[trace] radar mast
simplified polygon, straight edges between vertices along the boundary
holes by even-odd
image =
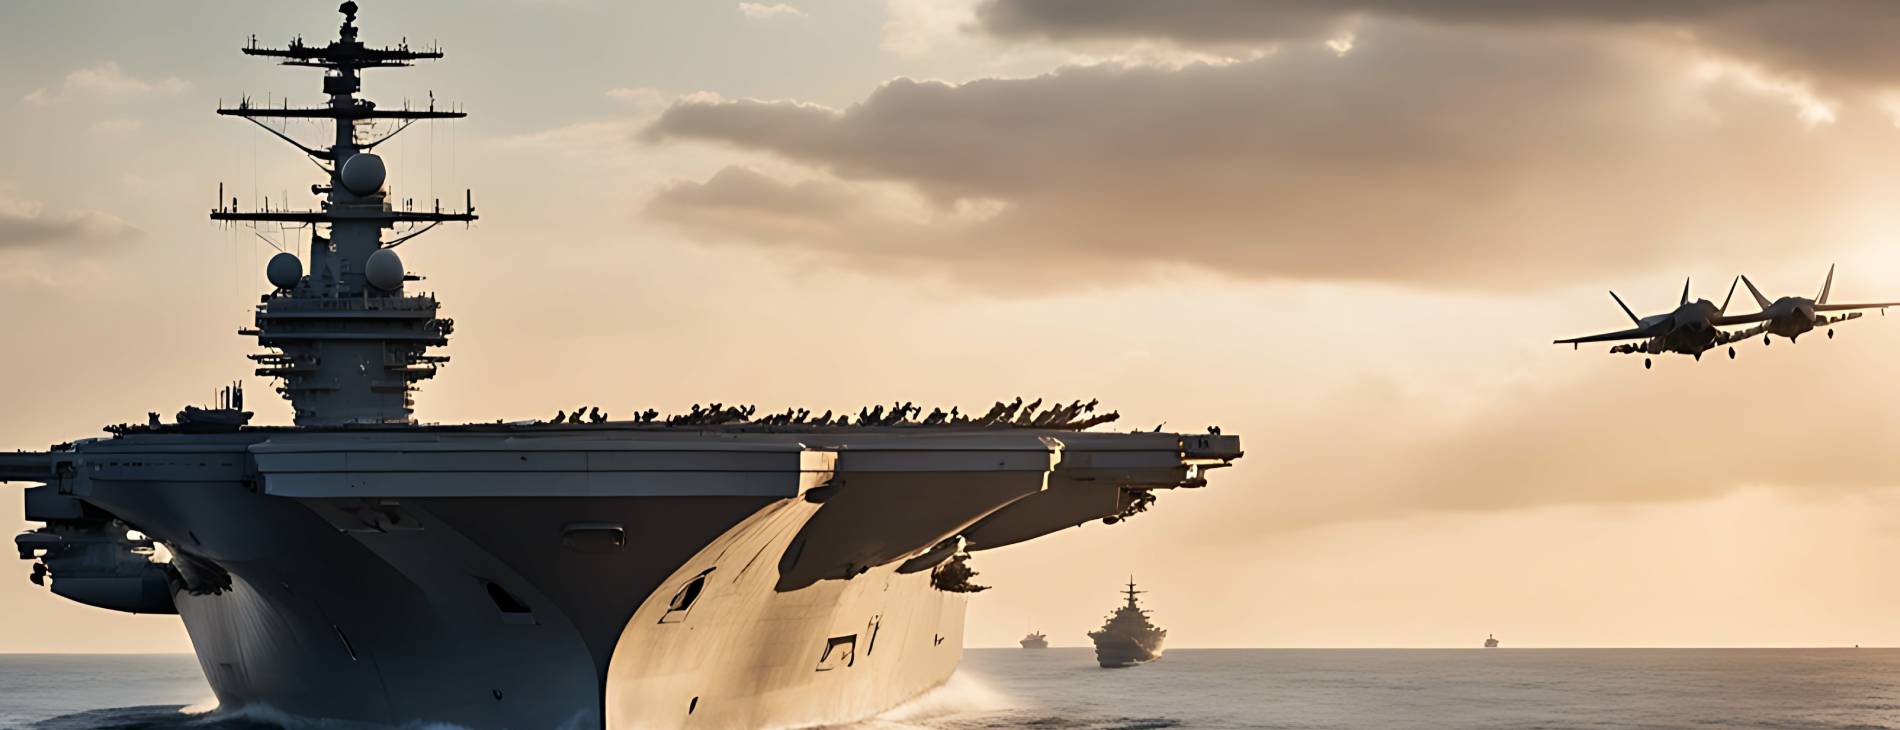
[[[1127,598],[1127,608],[1139,611],[1139,608],[1136,596],[1146,592],[1135,590],[1136,586],[1131,575],[1127,588],[1124,592]]]
[[[281,60],[282,65],[324,69],[323,90],[329,103],[316,107],[254,106],[248,98],[217,113],[247,119],[311,157],[329,176],[310,190],[324,197],[319,210],[240,209],[235,198],[219,201],[212,220],[307,224],[312,230],[307,274],[293,253],[278,253],[267,270],[274,289],[256,307],[255,326],[239,332],[256,338],[266,352],[251,355],[257,375],[279,379],[278,392],[292,403],[297,426],[413,423],[413,396],[418,381],[432,377],[448,357],[428,354],[429,348],[445,346],[454,321],[440,317],[434,296],[406,294],[404,284],[417,278],[406,273],[393,247],[441,223],[476,221],[471,195],[466,194],[462,210],[444,209],[439,199],[428,211],[397,210],[387,201],[386,166],[372,150],[420,119],[463,119],[464,111],[436,109],[432,97],[428,109],[379,109],[373,101],[358,97],[363,69],[413,66],[413,61],[443,58],[440,49],[412,50],[405,44],[382,48],[366,46],[358,38],[356,2],[343,2],[338,10],[345,16],[337,39],[321,46],[306,45],[300,37],[283,48],[259,47],[254,36],[242,53]],[[334,141],[322,148],[304,146],[263,119],[330,119],[334,125]],[[387,243],[381,232],[398,224],[426,226]],[[375,139],[364,136],[376,120],[395,120],[395,130]]]

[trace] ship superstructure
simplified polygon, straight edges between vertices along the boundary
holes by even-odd
[[[1095,644],[1099,665],[1106,668],[1120,668],[1155,660],[1161,656],[1167,632],[1151,623],[1147,611],[1139,606],[1137,596],[1142,592],[1136,590],[1132,576],[1125,590],[1126,604],[1112,612],[1101,629],[1088,634]]]
[[[1031,632],[1018,642],[1021,647],[1027,649],[1047,649],[1049,646],[1046,635],[1040,632]]]
[[[280,252],[267,266],[267,278],[275,288],[257,307],[254,328],[246,330],[268,351],[251,357],[260,364],[256,374],[280,379],[279,392],[292,403],[297,426],[411,422],[415,382],[432,377],[446,357],[427,353],[446,344],[454,322],[440,317],[434,297],[405,294],[408,275],[395,249],[402,242],[442,222],[474,222],[472,194],[464,195],[464,209],[444,211],[438,199],[429,210],[396,209],[388,198],[386,165],[374,150],[420,120],[457,119],[467,115],[458,110],[422,109],[385,109],[359,95],[364,70],[406,67],[419,60],[443,58],[441,51],[370,47],[358,39],[354,3],[345,2],[338,39],[323,46],[306,45],[299,39],[282,48],[259,47],[254,40],[242,50],[247,55],[279,59],[285,65],[322,69],[325,104],[316,107],[254,106],[247,100],[217,113],[247,119],[299,149],[327,170],[330,179],[311,188],[325,198],[319,210],[239,210],[235,198],[210,213],[213,220],[303,224],[311,228],[309,274],[294,254]],[[309,119],[332,121],[335,135],[326,147],[307,147],[262,120]],[[385,241],[382,232],[399,224],[428,226],[396,240]],[[393,130],[375,137],[375,122],[391,122]]]
[[[432,297],[414,293],[394,248],[438,223],[474,221],[470,195],[459,208],[391,206],[376,146],[414,120],[461,117],[460,110],[381,108],[362,95],[362,72],[442,57],[440,51],[366,45],[359,39],[355,3],[345,2],[338,39],[322,45],[245,46],[244,53],[322,71],[326,105],[303,108],[242,103],[219,112],[256,121],[286,117],[334,121],[328,144],[310,147],[261,122],[325,169],[319,210],[242,209],[221,195],[213,219],[308,225],[311,239],[308,267],[292,253],[272,258],[250,335],[266,350],[252,358],[294,408],[294,427],[254,427],[236,386],[210,408],[193,407],[37,452],[0,454],[0,481],[27,481],[25,517],[44,526],[15,538],[36,583],[79,603],[117,611],[179,615],[222,707],[263,704],[292,715],[393,725],[442,722],[468,728],[768,727],[840,722],[875,714],[943,683],[960,660],[965,600],[976,590],[970,555],[1094,521],[1116,524],[1150,507],[1158,490],[1205,486],[1207,472],[1241,457],[1234,435],[1091,431],[1115,419],[1090,404],[997,403],[980,415],[894,403],[835,418],[796,408],[761,417],[753,407],[715,404],[669,417],[649,409],[618,420],[592,409],[537,422],[418,426],[411,397],[417,382],[435,374],[453,327]],[[394,129],[373,137],[376,120]]]

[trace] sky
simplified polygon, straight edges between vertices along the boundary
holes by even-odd
[[[1672,309],[1683,286],[1720,304],[1734,275],[1746,274],[1769,294],[1813,296],[1833,263],[1835,300],[1900,300],[1900,5],[1870,1],[1374,0],[849,0],[773,3],[480,0],[362,4],[365,40],[443,46],[448,60],[368,75],[365,93],[383,106],[457,103],[471,118],[414,127],[384,149],[397,199],[473,198],[483,219],[407,243],[403,257],[458,322],[447,368],[418,395],[419,417],[432,422],[538,418],[581,401],[618,413],[715,401],[846,409],[895,399],[982,409],[999,398],[1100,399],[1130,426],[1240,433],[1248,455],[1204,489],[1167,492],[1147,514],[977,555],[967,644],[1002,647],[1037,629],[1058,645],[1083,645],[1132,573],[1174,647],[1468,647],[1492,633],[1512,646],[1899,646],[1900,441],[1900,320],[1873,315],[1795,344],[1741,343],[1738,357],[1640,359],[1550,340],[1628,327],[1606,288],[1644,314]],[[211,113],[222,101],[314,102],[316,76],[239,55],[243,43],[328,38],[338,21],[332,3],[121,4],[7,3],[0,21],[0,302],[8,348],[0,364],[0,448],[36,449],[209,399],[220,384],[244,378],[260,423],[288,423],[290,411],[250,369],[242,336],[269,255],[297,237],[209,223],[220,185],[245,205],[310,206],[314,169],[262,130]],[[188,651],[176,618],[124,616],[69,603],[29,584],[24,560],[0,570],[0,652]]]

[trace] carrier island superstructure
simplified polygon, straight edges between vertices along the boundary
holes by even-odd
[[[794,410],[764,418],[749,407],[714,406],[667,418],[649,411],[619,421],[581,413],[541,422],[419,425],[411,396],[447,359],[437,354],[453,331],[434,298],[415,292],[394,247],[432,224],[475,220],[473,205],[392,206],[375,146],[410,122],[461,116],[460,110],[384,108],[361,96],[362,72],[441,57],[439,51],[365,45],[358,37],[355,3],[343,3],[339,38],[322,45],[246,46],[243,53],[321,70],[326,104],[312,107],[241,103],[218,112],[255,121],[294,118],[334,121],[334,139],[312,147],[270,128],[325,169],[319,210],[246,209],[221,198],[213,219],[308,224],[309,266],[291,253],[272,258],[254,324],[256,374],[273,379],[293,409],[294,427],[252,426],[239,389],[166,422],[157,415],[40,452],[0,453],[0,480],[26,482],[25,517],[44,526],[15,538],[35,582],[72,601],[116,611],[179,615],[222,707],[265,705],[290,715],[388,725],[438,721],[469,728],[627,728],[792,726],[870,716],[942,684],[959,663],[972,555],[1097,520],[1113,524],[1150,506],[1157,490],[1205,485],[1205,473],[1241,456],[1234,435],[1094,431],[1110,419],[1077,402],[1045,409],[1001,402],[978,416],[895,405],[836,419]]]

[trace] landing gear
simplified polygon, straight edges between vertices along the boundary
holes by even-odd
[[[1763,335],[1763,340],[1764,346],[1770,346],[1772,343],[1771,336],[1767,335]]]
[[[1834,339],[1834,332],[1831,328],[1827,330],[1827,335],[1829,339]]]
[[[1735,359],[1737,354],[1735,349],[1732,345],[1728,349],[1728,355],[1731,360]]]
[[[1650,369],[1652,366],[1652,360],[1649,358],[1645,358],[1644,362],[1644,366],[1646,370]]]

